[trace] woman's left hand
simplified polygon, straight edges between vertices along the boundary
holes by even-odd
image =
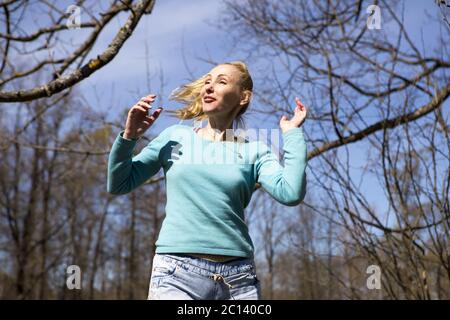
[[[296,103],[296,107],[294,111],[294,115],[289,121],[285,115],[283,115],[280,121],[280,126],[283,133],[293,128],[296,128],[301,126],[305,120],[306,118],[307,112],[307,108],[302,104],[300,100],[296,97],[295,99]]]

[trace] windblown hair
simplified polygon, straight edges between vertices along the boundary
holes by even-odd
[[[200,78],[192,82],[186,84],[181,87],[179,87],[172,92],[169,98],[170,100],[174,100],[185,104],[185,107],[169,112],[175,114],[175,116],[181,119],[193,119],[201,121],[208,118],[202,109],[202,102],[200,92],[206,80],[206,74]],[[227,62],[220,65],[233,65],[238,69],[241,75],[239,83],[243,91],[246,90],[253,92],[253,82],[247,67],[246,64],[240,61],[235,61],[231,62]],[[250,103],[245,104],[234,120],[237,128],[239,122],[243,123],[242,116],[246,111]]]

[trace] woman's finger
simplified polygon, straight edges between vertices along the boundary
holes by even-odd
[[[295,110],[295,116],[303,117],[306,116],[307,111],[308,110],[304,107],[302,110],[300,106],[297,106]]]
[[[156,118],[155,119],[160,115],[163,109],[162,107],[158,107],[153,113],[152,116]]]
[[[150,94],[148,95],[141,98],[154,98],[158,95],[154,94]]]
[[[295,100],[297,105],[301,110],[305,108],[305,107],[300,100],[296,97]]]
[[[138,101],[142,101],[147,103],[151,103],[155,101],[155,100],[154,98],[144,97],[142,98]]]
[[[302,102],[297,96],[296,99],[297,104],[303,107],[305,107],[305,106]]]
[[[145,106],[148,108],[151,108],[152,106],[151,107],[150,103],[144,101],[140,101],[137,103]]]
[[[144,102],[138,102],[138,104],[136,105],[143,107],[147,110],[152,108],[153,107],[149,104]]]
[[[140,111],[146,114],[148,113],[148,109],[139,105],[137,105],[132,109],[139,111]]]
[[[154,121],[158,118],[161,113],[163,109],[162,107],[158,107],[152,114],[151,116],[147,116],[146,119],[148,119],[148,120],[153,122]]]

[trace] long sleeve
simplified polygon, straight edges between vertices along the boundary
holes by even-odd
[[[107,191],[112,194],[126,194],[142,184],[157,173],[161,169],[162,165],[160,154],[161,148],[168,142],[170,127],[164,130],[155,138],[137,155],[133,157],[133,153],[137,140],[130,140],[123,138],[124,131],[120,131],[114,142],[111,151],[109,155],[108,164]]]
[[[257,176],[257,182],[259,182],[264,190],[268,192],[274,199],[283,204],[289,206],[296,206],[302,202],[306,194],[306,183],[307,150],[302,127],[291,129],[282,134],[283,139],[284,161],[284,168],[279,162],[276,156],[267,145],[261,143],[259,155],[255,164],[255,168]]]

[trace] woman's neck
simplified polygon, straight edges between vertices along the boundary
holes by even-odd
[[[207,125],[203,130],[202,135],[207,137],[211,140],[216,141],[234,141],[234,133],[232,127],[232,121],[220,121],[209,119]]]

